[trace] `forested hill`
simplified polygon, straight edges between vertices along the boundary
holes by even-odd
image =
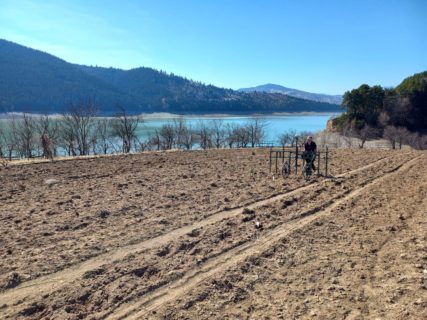
[[[280,85],[272,84],[266,84],[260,85],[255,87],[239,89],[239,91],[246,92],[251,92],[255,91],[273,93],[280,93],[299,98],[316,101],[329,103],[341,105],[342,101],[342,95],[329,95],[325,94],[313,93],[295,89],[285,87]]]
[[[344,128],[346,127],[356,131],[367,127],[378,128],[382,130],[386,129],[387,127],[404,128],[413,132],[418,132],[427,133],[427,71],[425,71],[406,78],[395,88],[384,88],[378,85],[372,87],[366,84],[361,85],[359,88],[349,91],[344,94],[343,106],[345,111],[340,117],[335,120],[338,127]]]
[[[139,68],[128,70],[84,66],[72,64],[49,54],[0,39],[0,112],[11,112],[54,113],[61,112],[72,102],[92,100],[100,107],[102,113],[106,114],[114,112],[117,104],[124,106],[131,113],[153,112],[188,113],[226,113],[230,114],[288,112],[337,112],[341,108],[337,105],[295,98],[277,93],[273,94],[260,92],[246,93],[207,85],[174,75],[148,68]]]

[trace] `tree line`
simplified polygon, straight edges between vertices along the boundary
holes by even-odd
[[[362,139],[361,147],[363,147],[364,142],[369,139],[382,137],[390,141],[392,148],[400,147],[405,143],[417,149],[427,149],[427,98],[427,71],[407,78],[396,88],[384,88],[378,85],[374,86],[363,84],[359,88],[346,92],[344,96],[342,105],[345,112],[339,117],[334,120],[337,129],[346,136],[352,136]]]
[[[118,106],[115,115],[111,117],[99,117],[99,109],[92,101],[70,105],[64,113],[58,116],[44,115],[36,116],[25,113],[19,116],[13,115],[11,119],[0,121],[0,158],[6,159],[43,157],[52,158],[62,154],[69,156],[76,156],[121,153],[140,152],[148,150],[166,150],[175,148],[189,150],[196,147],[201,149],[218,148],[254,147],[258,145],[266,138],[266,121],[260,117],[253,117],[244,124],[227,124],[220,119],[201,121],[195,125],[181,117],[168,121],[145,138],[141,138],[137,131],[144,119],[141,117],[128,114],[124,107]]]

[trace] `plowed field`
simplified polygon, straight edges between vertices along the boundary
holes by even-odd
[[[0,167],[0,319],[261,319],[427,319],[427,153],[413,151],[338,150],[332,151],[329,177],[314,177],[307,181],[300,176],[291,176],[285,180],[268,171],[268,149],[153,153],[14,165]]]

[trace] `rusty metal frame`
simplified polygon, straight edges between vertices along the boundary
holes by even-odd
[[[277,173],[279,170],[279,164],[281,170],[286,160],[287,165],[287,169],[289,174],[298,174],[299,161],[303,162],[302,157],[303,151],[297,146],[293,147],[283,147],[279,149],[270,148],[269,157],[269,170],[271,173],[274,167],[274,173]],[[330,159],[329,151],[327,147],[324,151],[316,151],[317,169],[317,175],[321,175],[328,176],[328,167]],[[323,166],[324,170],[321,170]]]

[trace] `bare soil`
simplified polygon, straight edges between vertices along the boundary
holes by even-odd
[[[268,172],[268,149],[246,149],[155,153],[12,165],[0,169],[0,318],[47,319],[295,319],[420,319],[427,316],[427,249],[426,245],[427,189],[427,154],[413,151],[333,150],[329,177],[314,177],[307,182],[300,175],[285,179]]]

